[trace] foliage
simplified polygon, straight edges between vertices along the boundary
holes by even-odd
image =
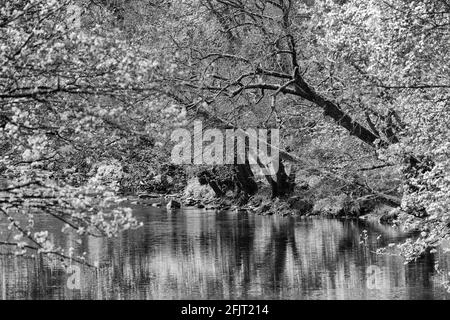
[[[245,1],[241,0],[143,1],[73,1],[33,0],[2,2],[0,24],[0,205],[6,218],[18,221],[32,212],[46,213],[68,222],[70,227],[93,231],[88,222],[100,223],[101,234],[112,235],[124,228],[138,226],[127,210],[109,206],[117,196],[117,192],[177,191],[187,180],[185,172],[191,177],[203,170],[170,166],[171,131],[179,127],[189,127],[192,119],[203,119],[204,128],[257,127],[281,129],[280,149],[284,163],[293,162],[297,170],[315,170],[314,175],[339,183],[348,197],[401,198],[401,211],[412,217],[400,221],[406,228],[419,215],[424,236],[415,243],[403,247],[412,257],[437,244],[448,232],[450,197],[449,40],[450,8],[447,1],[417,0],[356,1],[306,0]],[[74,4],[84,9],[80,29],[67,19],[67,7]],[[17,223],[11,226],[29,240],[22,247],[30,246],[42,237]],[[218,180],[230,180],[230,167],[214,168]],[[108,201],[99,200],[99,194],[104,194]]]
[[[390,119],[386,124],[391,126],[392,132],[396,132],[399,141],[385,150],[379,150],[380,159],[392,163],[401,164],[401,170],[405,179],[403,189],[402,210],[416,215],[421,211],[425,212],[427,217],[420,227],[423,231],[422,238],[402,246],[405,256],[412,259],[418,256],[431,246],[439,245],[440,239],[447,237],[450,208],[450,182],[449,105],[448,101],[450,89],[449,67],[447,62],[450,57],[449,46],[445,45],[450,39],[448,25],[450,21],[450,10],[447,2],[420,0],[410,1],[393,0],[384,2],[372,1],[359,2],[350,0],[344,5],[337,5],[328,0],[322,3],[322,12],[327,12],[322,27],[327,31],[321,40],[329,51],[329,55],[339,67],[335,75],[345,84],[358,84],[342,92],[342,98],[354,103],[358,102],[372,117]],[[380,126],[379,131],[389,135],[388,126]],[[411,161],[417,162],[412,166]]]
[[[64,222],[80,236],[87,234],[95,236],[115,236],[122,230],[137,227],[141,225],[132,217],[130,209],[118,207],[117,183],[123,176],[122,162],[126,161],[128,148],[136,139],[141,140],[153,134],[152,120],[165,102],[158,100],[159,95],[149,86],[149,79],[159,63],[151,59],[151,52],[131,45],[119,29],[108,29],[106,25],[92,25],[88,28],[79,28],[66,19],[68,6],[79,3],[71,1],[35,0],[31,1],[3,1],[1,5],[0,32],[0,59],[1,63],[0,94],[1,117],[0,140],[2,146],[0,162],[2,184],[0,190],[0,211],[9,224],[14,241],[10,241],[11,233],[2,243],[18,247],[17,253],[23,254],[29,249],[67,257],[67,252],[53,244],[47,230],[34,230],[34,221],[38,215],[44,214]],[[152,102],[142,98],[153,96]]]

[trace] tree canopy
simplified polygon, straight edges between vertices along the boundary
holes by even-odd
[[[64,255],[68,254],[50,243],[46,230],[33,230],[34,214],[46,214],[61,220],[80,235],[112,236],[121,230],[140,226],[129,210],[115,205],[120,199],[118,191],[126,186],[135,191],[169,161],[172,129],[189,125],[193,119],[202,119],[211,127],[255,127],[280,129],[283,163],[292,163],[303,170],[313,168],[328,176],[338,177],[364,191],[386,199],[400,198],[399,210],[422,218],[424,234],[416,243],[422,250],[447,236],[450,210],[450,121],[449,116],[450,70],[450,3],[446,0],[387,0],[383,1],[329,0],[193,0],[189,1],[163,0],[128,1],[48,0],[16,1],[1,1],[0,36],[0,212],[9,220],[15,236],[1,243],[18,246],[22,254],[27,248]],[[371,186],[375,168],[385,168],[383,182]],[[80,10],[76,16],[67,13],[74,6]]]

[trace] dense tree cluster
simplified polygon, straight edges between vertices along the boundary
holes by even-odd
[[[416,244],[424,250],[447,236],[450,210],[450,78],[450,2],[443,0],[334,1],[330,0],[214,0],[76,1],[33,0],[29,1],[3,1],[0,10],[0,211],[10,222],[17,240],[3,243],[64,254],[46,242],[47,238],[33,228],[33,214],[45,213],[65,222],[80,234],[113,235],[120,230],[139,226],[128,210],[112,207],[120,190],[159,189],[148,182],[168,166],[171,147],[170,134],[174,128],[190,126],[193,120],[202,120],[207,128],[277,128],[281,131],[280,175],[266,177],[275,196],[283,196],[293,191],[287,167],[302,171],[315,170],[327,178],[338,179],[351,188],[349,193],[366,197],[371,195],[398,207],[408,218],[398,222],[407,227],[412,217],[420,217],[423,234]],[[240,192],[255,193],[254,178],[247,165],[211,169],[240,184]],[[79,8],[79,25],[68,18],[68,8]]]

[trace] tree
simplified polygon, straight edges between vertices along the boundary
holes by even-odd
[[[392,0],[386,1],[286,1],[204,1],[172,4],[172,14],[183,21],[181,29],[179,19],[168,27],[166,41],[173,43],[179,73],[169,81],[171,93],[185,97],[178,102],[186,104],[194,115],[208,117],[236,127],[255,126],[270,126],[282,129],[282,136],[294,135],[293,130],[284,124],[292,123],[292,115],[305,114],[305,121],[322,121],[330,118],[339,127],[332,130],[328,123],[322,135],[333,141],[353,141],[352,148],[362,157],[370,157],[377,167],[393,166],[408,171],[405,159],[414,159],[416,176],[403,174],[403,189],[402,207],[406,212],[417,213],[423,209],[445,225],[448,211],[448,187],[447,179],[448,165],[448,100],[449,96],[448,43],[449,6],[446,1],[419,0],[415,1]],[[282,154],[285,161],[301,158],[301,150]],[[384,193],[358,183],[358,186],[379,196]],[[345,169],[338,172],[345,175]]]
[[[340,66],[335,77],[351,85],[351,95],[349,99],[360,104],[367,112],[371,122],[378,123],[377,130],[393,143],[388,149],[380,152],[380,157],[388,162],[400,164],[404,177],[402,209],[411,214],[428,216],[422,222],[423,236],[413,244],[405,246],[404,250],[408,258],[413,259],[432,246],[438,245],[441,239],[448,236],[449,191],[448,174],[450,168],[449,157],[450,151],[449,138],[449,105],[450,83],[448,61],[450,54],[448,43],[450,35],[448,27],[450,20],[450,7],[448,2],[423,0],[411,1],[392,0],[383,2],[367,1],[361,4],[351,0],[344,5],[336,5],[331,2],[324,2],[321,11],[327,14],[322,27],[325,31],[322,40],[334,62]]]
[[[48,230],[34,230],[34,215],[44,214],[62,222],[79,236],[87,234],[94,236],[113,236],[123,229],[136,228],[140,225],[132,215],[130,209],[115,206],[120,199],[117,195],[117,181],[122,175],[120,164],[107,164],[90,179],[86,174],[95,162],[105,159],[123,156],[125,152],[115,151],[138,138],[150,136],[152,132],[148,119],[153,111],[158,112],[163,102],[158,102],[158,94],[149,86],[153,71],[158,64],[150,54],[130,45],[120,30],[91,25],[87,28],[80,28],[67,18],[67,9],[80,3],[72,1],[33,0],[29,1],[2,1],[0,24],[0,54],[1,68],[0,89],[1,125],[0,130],[1,158],[0,213],[9,221],[12,238],[2,240],[1,244],[18,247],[17,253],[22,254],[31,249],[64,257],[73,255],[72,251],[59,247],[51,241]],[[153,103],[143,99],[149,96],[155,97]],[[89,16],[77,17],[89,20]]]

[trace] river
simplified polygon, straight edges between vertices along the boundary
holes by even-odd
[[[74,238],[60,233],[61,226],[52,224],[50,228],[56,235],[54,241],[65,247],[75,246],[80,252],[86,252],[87,261],[98,265],[98,269],[85,266],[72,268],[68,273],[61,265],[39,257],[30,258],[0,255],[0,298],[5,299],[446,299],[450,297],[442,285],[443,278],[433,269],[437,258],[445,269],[450,265],[450,259],[442,254],[435,257],[430,255],[405,266],[402,257],[373,254],[376,248],[405,239],[405,235],[392,228],[362,221],[330,219],[270,216],[259,216],[249,213],[224,212],[218,213],[201,209],[185,209],[168,213],[165,209],[142,206],[133,206],[135,214],[144,224],[142,228],[122,233],[120,237],[114,239],[88,238],[79,243]],[[40,227],[48,226],[50,222],[40,218]],[[73,279],[74,274],[79,281]]]

